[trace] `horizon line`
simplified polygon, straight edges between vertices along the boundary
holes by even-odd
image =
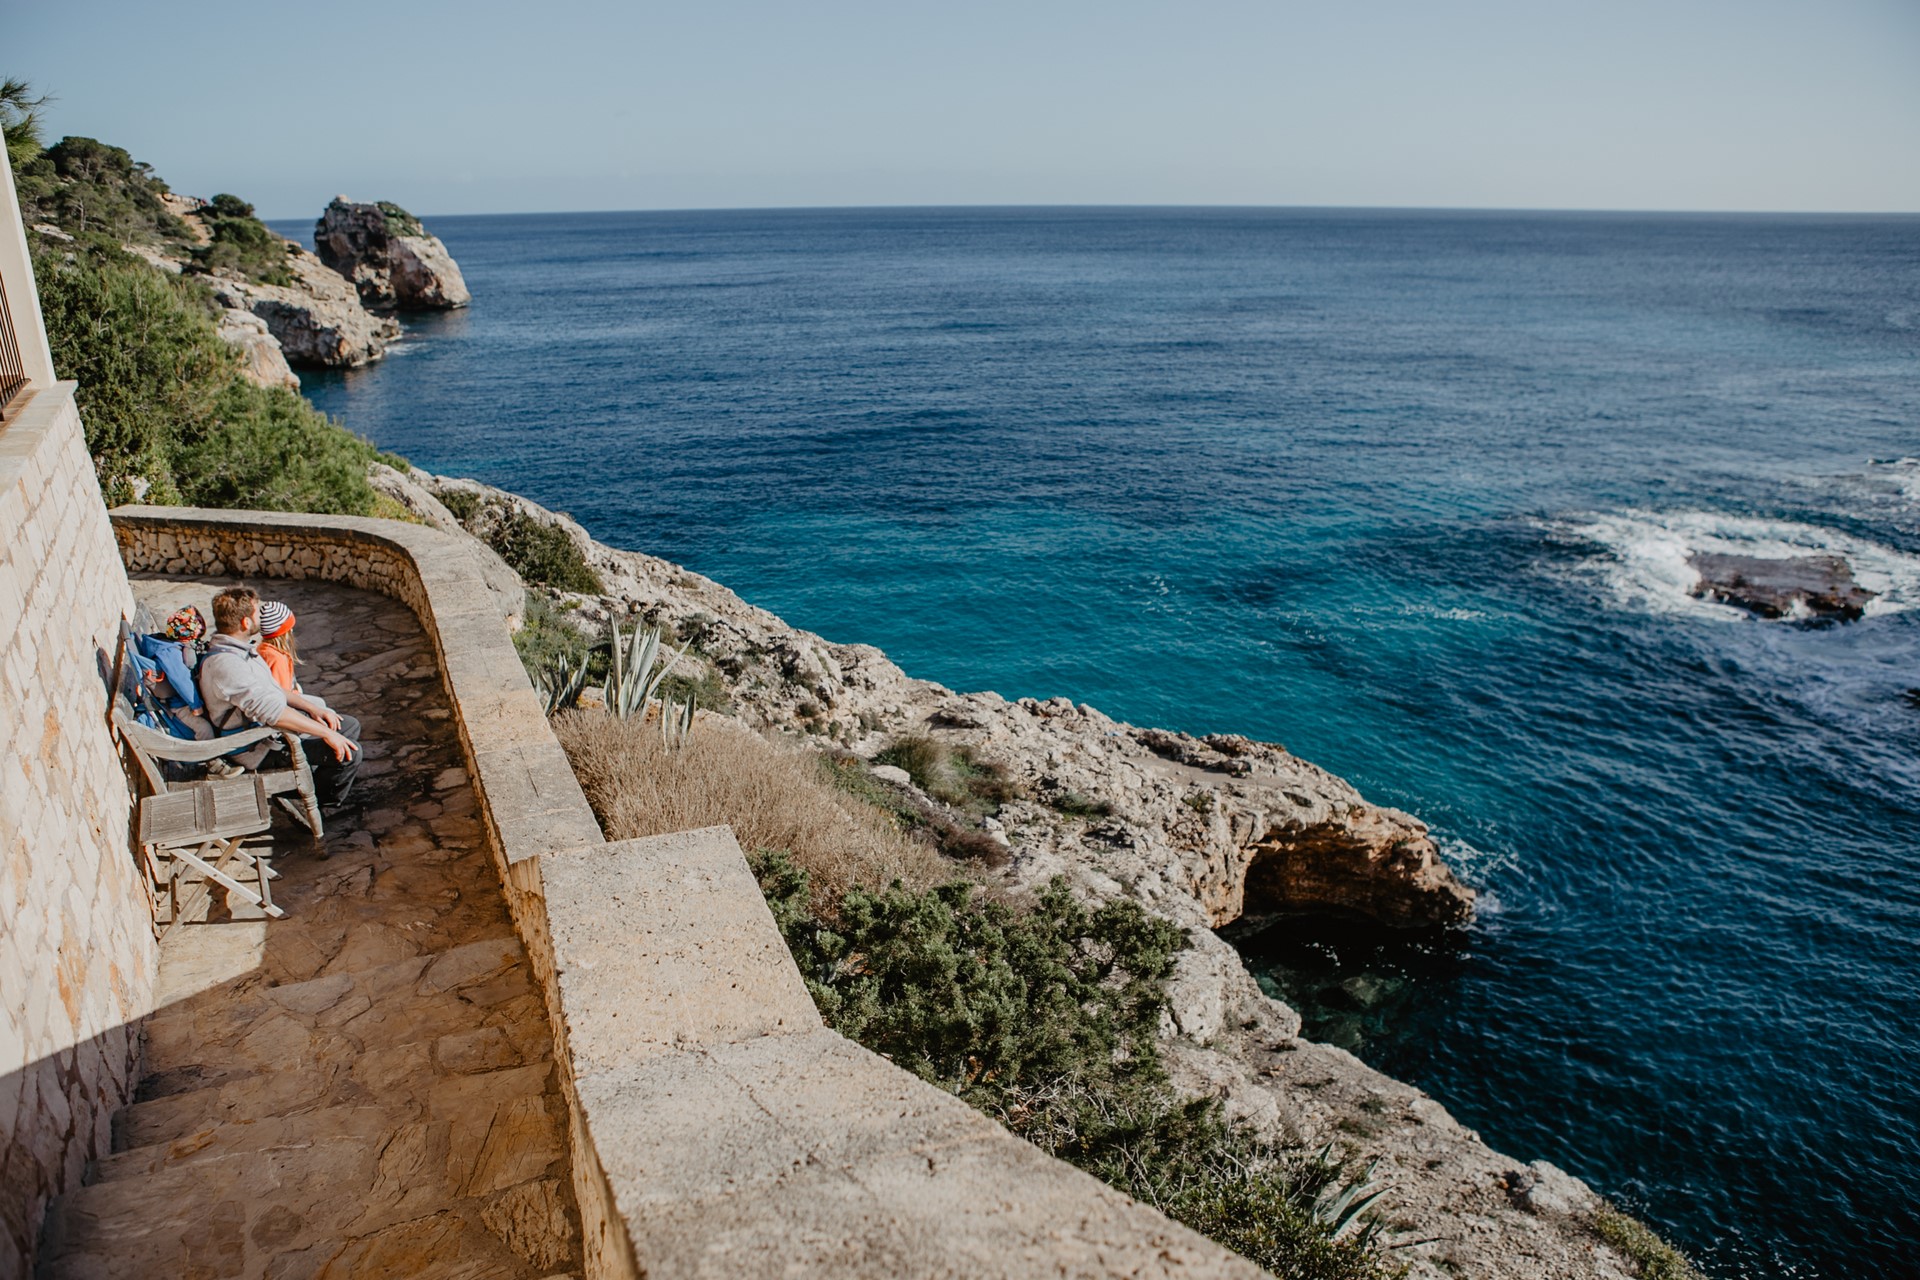
[[[1224,211],[1388,213],[1513,214],[1595,216],[1736,217],[1773,218],[1920,218],[1920,210],[1766,209],[1539,206],[1291,204],[1218,203],[1141,203],[971,202],[931,204],[901,203],[735,205],[731,206],[671,205],[642,208],[628,207],[415,213],[420,218],[507,217],[543,217],[602,214],[889,212],[994,211]],[[306,215],[279,215],[261,218],[269,222],[293,221]]]

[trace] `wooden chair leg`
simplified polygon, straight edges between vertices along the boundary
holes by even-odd
[[[298,734],[285,734],[295,776],[296,787],[304,814],[304,820],[316,843],[324,837],[324,826],[311,767],[305,756]]]
[[[249,905],[260,906],[270,918],[282,918],[285,912],[264,898],[262,893],[249,888],[228,874],[225,868],[235,859],[241,839],[237,837],[219,843],[222,850],[217,862],[209,863],[202,855],[210,852],[215,842],[210,841],[202,845],[198,852],[190,852],[183,848],[175,851],[177,857],[201,872],[209,881],[217,883]],[[261,882],[262,888],[267,889],[264,877]],[[211,893],[207,891],[209,905]]]

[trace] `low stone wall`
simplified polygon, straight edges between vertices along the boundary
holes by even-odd
[[[73,401],[73,383],[32,390],[0,430],[0,666],[0,1010],[0,1275],[23,1275],[49,1198],[77,1185],[88,1161],[109,1154],[110,1122],[136,1080],[140,1022],[150,1012],[157,958],[146,891],[130,845],[130,792],[107,727],[107,679],[120,620],[132,602]]]
[[[1136,1276],[1257,1278],[1264,1272],[1011,1135],[961,1102],[824,1027],[740,850],[726,827],[608,844],[547,724],[475,563],[454,537],[421,527],[381,520],[125,507],[112,514],[129,570],[244,577],[327,578],[377,590],[408,602],[434,640],[515,922],[545,990],[572,1121],[574,1181],[589,1277]]]

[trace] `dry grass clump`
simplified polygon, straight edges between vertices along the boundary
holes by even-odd
[[[906,836],[887,815],[836,787],[813,752],[769,741],[744,727],[710,717],[701,720],[691,742],[676,751],[665,748],[657,726],[612,717],[601,711],[570,711],[554,717],[552,725],[609,839],[628,839],[721,824],[731,825],[744,850],[785,850],[809,876],[816,903],[829,910],[852,885],[879,890],[896,880],[916,891],[954,880],[960,871],[931,848]]]

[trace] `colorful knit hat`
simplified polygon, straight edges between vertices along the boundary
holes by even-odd
[[[171,640],[188,643],[199,640],[205,635],[207,628],[205,617],[197,607],[189,605],[170,614],[165,623],[164,634]]]
[[[291,628],[295,622],[295,615],[286,604],[278,601],[263,601],[259,608],[259,621],[262,637],[266,639],[275,638]]]

